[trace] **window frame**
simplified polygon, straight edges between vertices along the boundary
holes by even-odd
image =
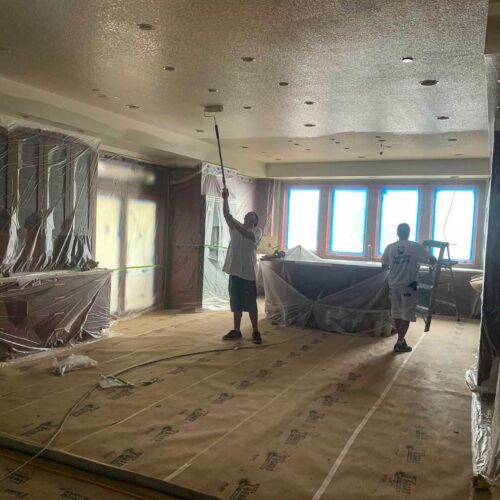
[[[454,267],[465,269],[481,269],[484,261],[483,248],[484,238],[481,222],[486,218],[488,179],[480,177],[472,179],[414,179],[401,182],[393,179],[370,180],[366,179],[355,181],[344,179],[310,181],[290,180],[283,183],[280,207],[280,226],[278,232],[278,249],[286,251],[289,189],[320,189],[320,194],[316,254],[323,259],[359,262],[381,262],[379,248],[381,224],[382,193],[384,189],[418,189],[419,199],[416,237],[419,242],[433,238],[435,194],[438,189],[475,189],[475,199],[473,229],[473,253],[471,262],[461,262]],[[342,254],[330,251],[333,208],[331,196],[334,189],[345,189],[368,188],[367,210],[365,220],[364,254]]]
[[[474,264],[476,260],[477,226],[478,226],[478,198],[479,188],[472,186],[447,186],[445,187],[437,187],[433,190],[432,197],[432,205],[431,203],[432,216],[430,228],[430,239],[434,239],[436,220],[436,206],[437,196],[440,191],[472,191],[474,198],[472,225],[472,230],[470,250],[470,258],[465,261],[459,261],[459,266],[465,266]],[[455,261],[459,259],[451,259]]]
[[[369,186],[365,185],[332,185],[329,189],[327,220],[327,228],[325,254],[329,257],[334,258],[341,258],[347,260],[365,260],[367,256],[367,235],[370,194]],[[334,210],[334,194],[335,190],[341,190],[362,191],[366,192],[366,199],[363,242],[363,251],[359,253],[351,252],[337,252],[332,250],[333,236]]]
[[[289,215],[290,195],[292,189],[296,190],[309,191],[318,191],[319,196],[318,199],[318,218],[317,223],[316,244],[316,248],[308,251],[316,252],[320,249],[319,242],[319,238],[320,232],[319,228],[321,219],[321,187],[313,185],[304,185],[302,186],[291,186],[286,190],[285,203],[285,209],[283,212],[282,235],[281,233],[282,241],[282,245],[279,245],[284,247],[285,251],[289,249],[288,244],[288,227]]]
[[[377,217],[376,240],[376,247],[377,251],[376,256],[381,259],[384,250],[380,247],[382,239],[382,233],[381,235],[382,228],[383,206],[383,197],[384,193],[390,190],[395,191],[417,191],[418,198],[417,201],[417,213],[415,231],[416,241],[419,241],[419,236],[421,212],[421,200],[422,196],[421,187],[417,186],[382,186],[379,191],[379,199],[378,206],[379,208]],[[396,241],[396,228],[394,228],[394,241]]]

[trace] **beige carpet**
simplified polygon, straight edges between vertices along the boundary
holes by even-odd
[[[50,357],[25,361],[0,369],[1,394],[0,431],[39,443],[45,444],[68,409],[103,375],[152,359],[195,352],[200,354],[137,368],[120,376],[136,385],[132,388],[98,389],[76,408],[53,447],[146,474],[225,499],[334,499],[345,500],[411,498],[427,500],[500,498],[496,493],[474,497],[469,488],[471,473],[470,430],[470,394],[464,383],[464,371],[474,364],[479,335],[477,322],[456,323],[446,319],[434,319],[431,332],[424,335],[422,322],[412,325],[407,340],[415,347],[413,354],[396,355],[391,351],[395,339],[354,337],[294,328],[280,329],[262,321],[264,346],[255,348],[246,337],[241,343],[223,343],[219,337],[230,328],[230,314],[213,312],[187,315],[152,314],[115,324],[113,329],[121,335],[71,350],[99,361],[96,367],[58,377],[50,374]],[[12,487],[9,481],[0,484],[0,492]],[[230,349],[206,354],[202,351]],[[22,492],[25,484],[15,485]]]

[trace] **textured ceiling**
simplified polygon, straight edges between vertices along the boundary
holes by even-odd
[[[449,158],[458,155],[481,158],[489,154],[487,96],[485,78],[484,50],[488,0],[115,0],[0,0],[0,46],[9,50],[0,50],[0,76],[41,88],[195,138],[212,141],[212,121],[201,116],[203,104],[224,104],[225,111],[218,116],[224,147],[267,163],[279,162],[334,161],[373,159]],[[423,87],[418,82],[427,78],[440,81],[435,87]],[[147,31],[139,30],[137,23],[150,23],[154,29]],[[402,63],[403,56],[414,57],[414,63]],[[242,62],[244,56],[256,58],[254,62]],[[140,109],[128,109],[127,104],[137,105]],[[174,66],[174,71],[165,71],[164,66]]]

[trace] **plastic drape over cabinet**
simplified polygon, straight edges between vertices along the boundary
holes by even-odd
[[[3,274],[64,269],[83,268],[92,257],[95,198],[95,184],[97,169],[98,141],[91,139],[74,137],[53,131],[31,128],[0,118],[0,270]]]
[[[266,299],[266,314],[272,322],[281,326],[297,325],[306,326],[339,333],[370,335],[391,335],[390,303],[388,297],[388,272],[375,267],[364,268],[360,266],[344,265],[345,271],[324,261],[301,247],[297,247],[290,250],[284,260],[280,259],[261,260],[261,267]]]
[[[106,270],[94,270],[85,272],[55,271],[25,274],[7,278],[0,278],[0,362],[26,355],[43,351],[66,344],[99,337],[105,329],[109,327],[109,297],[110,275]]]
[[[175,308],[195,309],[201,307],[209,309],[229,308],[228,290],[228,277],[222,270],[225,260],[230,239],[229,231],[223,215],[222,192],[222,180],[220,167],[204,164],[195,171],[185,169],[173,172],[171,178],[171,207],[169,305]],[[234,218],[243,221],[244,215],[249,211],[256,210],[256,181],[226,168],[226,181],[230,196],[229,200],[230,210]]]

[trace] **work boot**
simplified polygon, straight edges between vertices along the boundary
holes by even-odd
[[[252,340],[254,344],[261,344],[262,342],[262,340],[260,332],[256,331],[252,333]]]
[[[394,352],[399,353],[403,353],[410,352],[412,351],[412,347],[408,346],[405,340],[403,339],[404,340],[400,343],[396,343],[394,346]]]
[[[234,330],[232,330],[225,335],[224,335],[222,339],[225,340],[237,340],[242,338],[242,335],[240,331]]]

